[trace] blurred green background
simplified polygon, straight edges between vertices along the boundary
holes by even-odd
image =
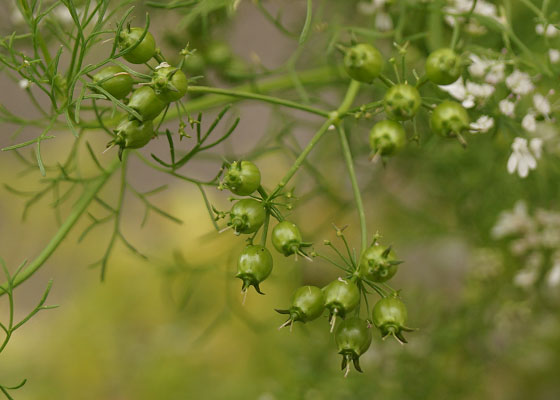
[[[124,211],[123,230],[130,241],[150,258],[144,261],[119,244],[112,254],[106,281],[100,284],[98,268],[86,268],[104,253],[112,227],[97,229],[81,243],[76,243],[88,221],[82,220],[39,273],[15,291],[16,313],[22,316],[36,304],[49,278],[55,282],[47,304],[59,304],[58,309],[41,312],[17,332],[0,358],[0,380],[8,386],[26,378],[30,381],[14,395],[16,399],[79,399],[130,400],[159,399],[416,399],[525,399],[554,400],[560,398],[560,348],[559,287],[548,284],[546,276],[553,267],[555,246],[545,248],[538,280],[529,286],[515,285],[515,276],[526,266],[527,258],[513,255],[510,240],[493,238],[491,232],[503,211],[512,209],[519,200],[525,201],[532,216],[538,208],[559,212],[560,168],[556,154],[546,153],[526,180],[507,173],[506,164],[514,132],[501,130],[492,135],[471,136],[468,149],[430,137],[425,124],[421,146],[411,145],[385,166],[367,162],[367,122],[358,122],[350,133],[371,234],[377,230],[405,262],[391,285],[400,289],[409,309],[409,325],[420,329],[410,334],[407,346],[375,336],[370,350],[361,358],[364,374],[352,373],[344,380],[333,336],[328,333],[326,316],[309,325],[296,324],[292,333],[275,329],[284,321],[273,309],[286,307],[294,289],[303,284],[324,285],[338,276],[337,271],[320,260],[295,262],[274,253],[274,272],[262,286],[266,297],[250,291],[246,304],[241,306],[240,282],[234,278],[236,258],[244,242],[229,233],[215,233],[197,188],[169,180],[132,162],[132,183],[146,190],[168,182],[171,188],[155,197],[156,204],[184,222],[180,226],[153,215],[140,230],[144,207],[129,194]],[[291,217],[321,251],[323,238],[339,245],[330,224],[346,225],[350,243],[359,243],[358,224],[336,137],[327,137],[310,158],[327,180],[323,191],[306,190],[317,182],[315,175],[301,172],[295,194],[304,193]],[[35,257],[58,227],[48,198],[33,207],[22,224],[23,200],[3,190],[0,195],[0,254],[12,269],[26,258]],[[231,28],[233,51],[248,60],[254,52],[265,62],[280,63],[293,50],[250,5],[242,3]],[[248,154],[257,138],[288,125],[284,117],[255,104],[239,107],[241,134],[223,150],[231,154]],[[37,170],[22,175],[16,158],[9,154],[0,155],[0,182],[26,191],[40,187]],[[271,153],[257,158],[266,187],[272,187],[291,164],[291,157]],[[73,139],[64,135],[44,145],[45,159],[56,160],[69,149]],[[316,120],[299,120],[293,135],[303,144],[316,126]],[[213,176],[216,164],[201,160],[189,165],[189,173]],[[228,208],[227,194],[209,189],[210,201],[222,209]],[[103,191],[104,198],[115,200],[119,181],[114,178]],[[379,97],[379,89],[363,89],[359,102]],[[155,15],[155,33],[163,35],[165,18]],[[302,4],[295,4],[292,18],[297,21],[303,14]],[[106,138],[91,137],[94,148],[102,149]],[[6,298],[0,298],[0,318],[6,319]],[[166,147],[161,139],[149,152]],[[1,84],[9,90],[18,90],[7,80]],[[522,25],[523,13],[516,8],[516,18]],[[265,32],[254,38],[257,29]],[[323,194],[333,192],[334,199]]]

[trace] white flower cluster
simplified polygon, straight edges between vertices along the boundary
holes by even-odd
[[[448,93],[456,99],[462,102],[463,106],[468,109],[484,103],[489,97],[491,97],[495,90],[495,86],[488,84],[480,84],[469,81],[463,81],[462,77],[455,82],[449,85],[445,85],[439,86],[440,88]]]
[[[492,230],[492,236],[497,239],[512,238],[510,249],[513,254],[523,259],[525,263],[524,267],[514,276],[514,283],[519,286],[526,287],[534,285],[542,276],[549,287],[560,287],[560,212],[541,209],[536,210],[534,215],[530,215],[525,202],[519,201],[511,211],[506,211],[501,214]],[[548,263],[547,256],[550,252],[552,256]]]
[[[468,80],[461,78],[452,84],[439,87],[463,104],[468,109],[485,106],[490,98],[495,94],[497,85],[503,83],[509,92],[509,96],[498,101],[498,108],[500,113],[510,118],[516,118],[516,107],[527,96],[532,95],[532,106],[525,110],[524,115],[521,119],[521,126],[528,134],[536,134],[540,126],[538,120],[545,121],[553,121],[551,115],[553,110],[548,98],[554,91],[549,92],[546,96],[539,93],[534,94],[535,86],[530,75],[515,68],[511,73],[506,74],[506,61],[502,59],[486,59],[471,53],[470,58],[471,63],[468,69],[469,75],[473,80]],[[530,170],[535,169],[537,165],[537,161],[541,156],[545,137],[535,137],[528,139],[521,137],[515,137],[512,144],[512,153],[508,161],[507,170],[511,173],[517,172],[519,176],[523,178],[527,176]],[[495,124],[494,117],[483,115],[470,125],[472,132],[484,133],[493,128]]]
[[[520,177],[525,178],[528,174],[529,170],[537,168],[537,160],[541,157],[544,141],[544,137],[534,137],[529,140],[520,137],[516,137],[512,145],[512,153],[508,161],[507,168],[509,173],[517,172]],[[537,118],[547,121],[551,120],[552,107],[547,97],[541,94],[535,93],[532,99],[533,106],[528,109],[526,114],[521,121],[521,125],[524,130],[532,134],[536,134],[539,126]],[[500,109],[504,115],[512,116],[516,104],[513,104],[513,110],[510,105],[505,103],[500,103]],[[554,93],[551,90],[550,94]]]
[[[551,48],[548,53],[549,57],[551,63],[555,64],[559,62],[560,62],[560,50]]]
[[[484,59],[480,57],[475,54],[470,55],[471,64],[468,69],[471,76],[483,79],[486,83],[490,84],[495,85],[503,81],[505,76],[505,64],[503,60],[496,60]]]
[[[523,96],[528,94],[532,92],[535,88],[533,84],[529,75],[516,69],[507,77],[505,81],[506,85],[510,90],[514,94],[518,96]]]
[[[478,118],[475,122],[470,123],[470,128],[473,132],[474,133],[478,132],[483,133],[487,132],[494,127],[494,120],[493,118],[486,115],[482,115],[482,116]]]
[[[537,24],[535,28],[535,30],[538,35],[545,36],[549,38],[552,38],[557,36],[560,32],[555,26],[550,24],[545,27],[543,24]]]
[[[465,80],[461,77],[455,82],[449,85],[442,85],[440,88],[462,103],[463,106],[468,109],[478,106],[483,106],[486,102],[495,92],[496,85],[504,80],[506,66],[502,60],[492,60],[484,59],[474,54],[471,54],[471,63],[468,69],[470,76],[484,82],[480,83],[469,80]],[[470,125],[472,132],[485,133],[494,127],[495,122],[493,118],[487,115],[483,115]]]
[[[528,176],[529,172],[537,167],[537,160],[541,157],[543,140],[538,138],[534,138],[529,141],[526,138],[516,137],[512,145],[512,153],[509,158],[507,164],[507,169],[510,174],[517,172],[520,177],[524,178]]]
[[[554,127],[553,108],[548,98],[555,92],[551,91],[546,95],[536,92],[535,80],[538,76],[532,76],[517,67],[515,62],[508,57],[508,51],[504,49],[501,54],[491,55],[469,54],[469,64],[467,73],[452,84],[438,86],[468,109],[475,109],[483,112],[470,125],[470,133],[485,133],[491,131],[496,125],[496,118],[501,114],[520,123],[521,129],[513,135],[511,148],[512,152],[507,163],[507,169],[510,174],[516,173],[522,178],[527,177],[530,171],[536,168],[545,146],[548,152],[560,152],[560,136]],[[448,24],[453,26],[458,22],[464,22],[464,14],[470,12],[492,19],[501,24],[505,24],[505,18],[494,3],[487,0],[447,0],[447,4],[443,10]],[[363,14],[376,15],[376,26],[378,30],[392,29],[392,22],[384,27],[377,20],[385,11],[388,0],[362,0],[358,5],[358,10]],[[538,23],[535,27],[537,34],[549,38],[560,37],[560,31],[555,25]],[[483,33],[487,29],[477,23],[476,18],[471,18],[466,28],[470,33]],[[560,63],[560,49],[550,48],[547,53],[551,63]],[[527,107],[529,95],[532,102],[531,106]],[[492,105],[496,103],[499,104],[495,112]],[[483,111],[487,105],[492,110]]]
[[[474,0],[449,0],[447,6],[443,9],[447,15],[445,16],[445,20],[450,26],[454,26],[458,22],[464,22],[464,18],[454,16],[457,14],[469,13],[473,6]],[[498,15],[498,11],[496,5],[486,0],[478,0],[475,5],[473,12],[472,13],[492,18],[503,25],[505,21]],[[473,19],[470,19],[465,28],[470,34],[483,34],[487,32],[486,28]]]

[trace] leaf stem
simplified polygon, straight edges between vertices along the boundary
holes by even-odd
[[[314,114],[325,117],[329,117],[329,112],[327,111],[295,102],[265,95],[243,91],[202,86],[190,86],[188,91],[192,93],[209,93],[223,95],[240,98],[258,100],[308,112]]]
[[[310,152],[321,139],[330,127],[339,122],[339,117],[347,112],[354,100],[356,96],[360,86],[359,82],[352,80],[349,86],[342,102],[336,111],[329,113],[329,117],[314,135],[311,140],[298,157],[292,166],[278,184],[276,188],[272,192],[268,198],[274,198],[278,193],[290,180],[295,174],[301,166]]]
[[[337,129],[347,169],[349,174],[355,200],[360,221],[361,235],[361,253],[367,248],[367,230],[365,214],[362,198],[355,171],[351,152],[346,134],[342,124],[338,124]]]
[[[90,184],[85,189],[82,195],[74,206],[70,214],[50,241],[37,257],[23,270],[17,276],[12,283],[14,288],[29,279],[39,268],[41,268],[48,259],[54,252],[67,236],[70,231],[82,214],[84,214],[90,204],[95,198],[101,189],[120,165],[116,158],[106,171]],[[7,284],[5,283],[0,286],[0,297],[6,293]]]

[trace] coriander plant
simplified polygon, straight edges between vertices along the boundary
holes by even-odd
[[[151,262],[152,257],[125,236],[123,212],[134,201],[142,205],[141,226],[152,213],[176,223],[183,222],[155,202],[152,196],[168,189],[168,185],[139,188],[131,179],[139,170],[196,188],[217,233],[237,236],[236,276],[241,282],[241,303],[258,302],[279,259],[337,269],[339,276],[323,287],[296,282],[292,299],[278,298],[276,311],[285,317],[279,328],[298,329],[296,322],[321,324],[320,317],[328,315],[324,333],[332,332],[346,377],[352,367],[361,372],[360,357],[367,352],[373,337],[392,338],[403,344],[414,340],[418,318],[407,313],[408,294],[391,285],[391,279],[403,269],[400,253],[368,218],[367,194],[388,190],[381,184],[367,180],[370,170],[383,171],[398,160],[408,158],[411,177],[420,172],[433,156],[456,151],[476,153],[481,146],[491,146],[497,163],[464,166],[483,174],[488,169],[506,170],[521,180],[553,170],[560,151],[557,118],[560,109],[556,89],[560,65],[560,8],[551,0],[437,0],[281,1],[197,0],[183,1],[101,0],[13,0],[0,6],[10,20],[0,31],[0,70],[3,81],[11,80],[26,98],[25,113],[4,97],[0,109],[3,135],[1,156],[19,164],[17,169],[38,178],[42,189],[35,191],[4,184],[5,191],[24,199],[23,220],[38,202],[50,201],[59,225],[38,255],[20,254],[24,262],[13,272],[2,262],[5,278],[0,294],[8,299],[9,319],[1,322],[0,355],[15,332],[45,306],[52,281],[36,307],[17,323],[14,317],[14,300],[21,284],[35,276],[62,243],[81,241],[100,226],[112,227],[95,265],[101,280],[110,279],[109,269],[119,267],[113,256],[115,245],[125,245],[131,256]],[[513,275],[510,282],[527,287],[541,282],[560,283],[560,241],[544,233],[558,230],[557,203],[532,215],[521,201],[513,211],[502,213],[490,236],[496,241],[520,235],[510,246],[514,257],[536,260]],[[226,39],[241,9],[257,11],[290,47],[291,55],[274,68],[254,53],[249,61],[236,54]],[[310,234],[305,218],[295,218],[295,211],[313,207],[308,200],[320,198],[354,211],[356,219],[332,221],[336,242]],[[269,129],[255,140],[251,150],[239,155],[229,144],[239,140],[243,123],[255,118],[242,107],[249,102],[272,111]],[[277,154],[291,161],[276,181],[265,174]],[[0,376],[0,390],[9,400],[24,383],[3,382]],[[431,171],[459,184],[463,169]],[[313,128],[314,134],[301,147],[297,127]],[[343,178],[329,172],[338,162],[345,167]],[[81,220],[90,221],[84,232],[75,232],[74,226]],[[359,227],[359,240],[353,241],[346,227]],[[220,193],[232,203],[227,207],[215,200]],[[116,196],[103,190],[115,180]],[[515,23],[520,13],[526,16],[523,27]],[[312,177],[304,184],[297,184],[299,175]]]

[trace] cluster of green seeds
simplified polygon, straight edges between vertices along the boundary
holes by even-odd
[[[179,100],[187,93],[188,81],[184,73],[178,68],[173,67],[162,61],[151,74],[151,79],[147,82],[140,82],[134,90],[135,81],[130,73],[120,66],[114,65],[103,68],[93,76],[93,81],[100,92],[110,98],[121,101],[135,112],[126,115],[114,130],[115,136],[113,140],[108,143],[108,147],[119,146],[119,158],[125,149],[134,149],[143,147],[157,134],[154,130],[153,121],[172,102]],[[146,29],[128,26],[121,30],[116,40],[123,53],[123,58],[131,64],[144,64],[156,57],[158,51],[153,36]]]
[[[293,295],[290,307],[285,309],[275,309],[278,313],[287,315],[287,319],[279,328],[289,326],[291,330],[295,322],[305,323],[315,320],[324,315],[328,316],[330,330],[334,334],[339,353],[343,356],[342,367],[348,373],[351,364],[360,372],[359,358],[370,346],[372,339],[372,325],[379,330],[383,338],[392,335],[401,343],[406,343],[403,333],[412,329],[406,327],[407,309],[396,292],[388,294],[376,303],[372,310],[371,317],[366,320],[359,318],[359,306],[365,285],[383,284],[394,276],[401,261],[397,260],[393,250],[374,241],[363,253],[358,263],[347,260],[353,267],[352,273],[345,277],[341,277],[331,282],[322,288],[306,285],[298,288]],[[244,160],[233,162],[229,165],[220,186],[238,196],[247,196],[236,200],[229,212],[220,214],[218,218],[225,218],[229,213],[229,222],[224,230],[231,229],[238,235],[245,234],[250,235],[249,242],[238,257],[236,277],[242,281],[243,300],[252,285],[258,293],[262,294],[261,285],[270,275],[273,269],[273,256],[265,246],[265,241],[261,244],[252,243],[255,235],[264,225],[267,215],[277,217],[272,211],[267,201],[259,198],[255,194],[263,191],[261,184],[261,174],[257,166],[252,162]],[[304,242],[299,228],[291,222],[282,219],[272,228],[271,241],[277,252],[285,256],[299,255],[309,258],[304,249],[312,244]],[[342,321],[337,325],[337,319]],[[315,252],[309,254],[314,257]]]
[[[403,122],[414,118],[422,105],[422,98],[418,88],[423,81],[419,81],[415,86],[406,82],[394,84],[391,83],[383,98],[383,106],[387,119],[377,122],[370,131],[369,140],[373,154],[385,157],[393,155],[405,146],[407,141],[406,132],[403,126]],[[359,43],[346,50],[344,60],[344,64],[346,71],[351,78],[363,83],[370,84],[382,77],[385,61],[380,51],[370,44]],[[457,138],[463,143],[462,134],[469,130],[470,122],[469,116],[462,104],[449,100],[445,100],[432,110],[431,119],[431,130],[442,137]],[[425,69],[425,78],[437,85],[447,85],[456,81],[461,76],[463,69],[463,62],[460,56],[453,50],[449,48],[443,48],[432,52],[426,60]]]

